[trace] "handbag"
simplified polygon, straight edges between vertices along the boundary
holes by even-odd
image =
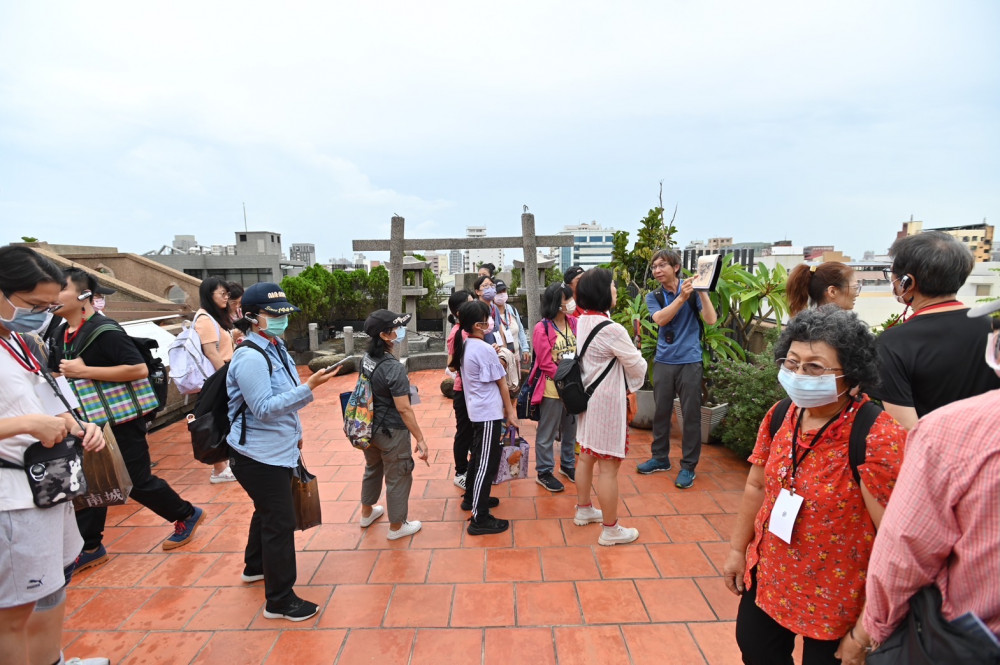
[[[99,425],[109,424],[117,425],[137,419],[158,408],[158,401],[154,389],[147,377],[133,381],[120,383],[86,379],[71,379],[70,383],[80,403],[87,421]]]
[[[291,485],[296,526],[296,530],[305,530],[322,524],[321,507],[317,477],[306,470],[300,454],[297,466],[292,472]]]
[[[87,492],[73,499],[76,510],[125,504],[130,493],[133,484],[114,434],[110,426],[106,424],[103,429],[105,445],[100,451],[83,451],[83,469],[87,484]]]
[[[971,622],[963,617],[951,623],[941,615],[942,596],[938,586],[931,584],[917,591],[909,601],[910,612],[888,639],[868,655],[866,661],[868,665],[993,665],[1000,663],[1000,647],[988,629],[972,616]]]
[[[528,473],[528,461],[530,445],[525,439],[519,436],[517,428],[513,427],[508,427],[504,437],[501,441],[501,450],[498,471],[492,484],[497,484],[519,478],[526,478]]]

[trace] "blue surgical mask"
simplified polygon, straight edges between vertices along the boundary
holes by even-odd
[[[267,317],[267,327],[261,330],[262,333],[267,336],[273,338],[281,336],[286,331],[288,324],[288,315],[277,317]]]
[[[30,308],[19,307],[15,305],[7,298],[8,303],[13,308],[14,312],[12,318],[8,320],[0,317],[0,324],[10,331],[20,333],[29,333],[40,329],[47,321],[50,316],[50,311],[33,312]]]
[[[397,342],[403,341],[406,337],[407,328],[405,326],[401,326],[395,329],[395,331],[397,336],[395,340]]]
[[[483,288],[482,298],[487,301],[493,301],[496,296],[496,288],[492,286]]]
[[[795,373],[781,366],[778,375],[778,380],[796,406],[800,408],[811,408],[823,406],[836,402],[840,396],[836,383],[837,376],[832,374],[824,374],[820,376],[812,376]]]

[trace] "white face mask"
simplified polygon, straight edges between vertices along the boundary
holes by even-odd
[[[497,293],[494,299],[495,304],[502,307],[507,303],[508,297],[508,292]]]
[[[575,300],[571,298],[565,302],[564,306],[566,314],[571,314],[575,311],[576,307]]]
[[[824,374],[820,376],[812,376],[795,373],[784,367],[780,367],[778,376],[779,382],[792,400],[800,408],[811,408],[823,406],[836,402],[841,396],[837,389],[836,380],[838,376],[831,374]]]
[[[985,356],[986,363],[1000,376],[1000,331],[993,331],[988,335]]]

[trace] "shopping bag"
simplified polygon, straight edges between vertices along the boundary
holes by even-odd
[[[293,471],[291,484],[296,525],[296,530],[305,530],[322,524],[320,499],[318,489],[318,481],[316,476],[306,471],[300,454],[298,465]]]
[[[110,382],[87,379],[72,379],[70,383],[84,411],[87,421],[100,425],[107,423],[118,425],[138,418],[157,409],[159,403],[153,387],[148,378],[144,378],[128,382]]]
[[[105,424],[103,431],[105,446],[102,450],[94,452],[84,450],[83,455],[83,469],[87,484],[87,492],[73,499],[75,510],[124,504],[130,494],[133,484],[110,424]]]
[[[508,427],[501,442],[501,451],[499,468],[493,484],[497,484],[519,478],[527,477],[528,469],[529,443],[523,438],[519,436],[517,428]]]

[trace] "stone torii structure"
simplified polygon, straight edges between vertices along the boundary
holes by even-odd
[[[528,295],[527,299],[528,331],[532,330],[540,318],[539,280],[537,265],[537,249],[539,245],[554,247],[572,246],[574,241],[571,235],[536,236],[534,214],[526,212],[521,215],[522,237],[449,238],[406,240],[404,236],[404,217],[392,216],[390,239],[353,240],[353,251],[390,251],[388,309],[401,313],[403,304],[403,264],[405,252],[429,248],[437,250],[503,248],[524,248],[524,286]]]

